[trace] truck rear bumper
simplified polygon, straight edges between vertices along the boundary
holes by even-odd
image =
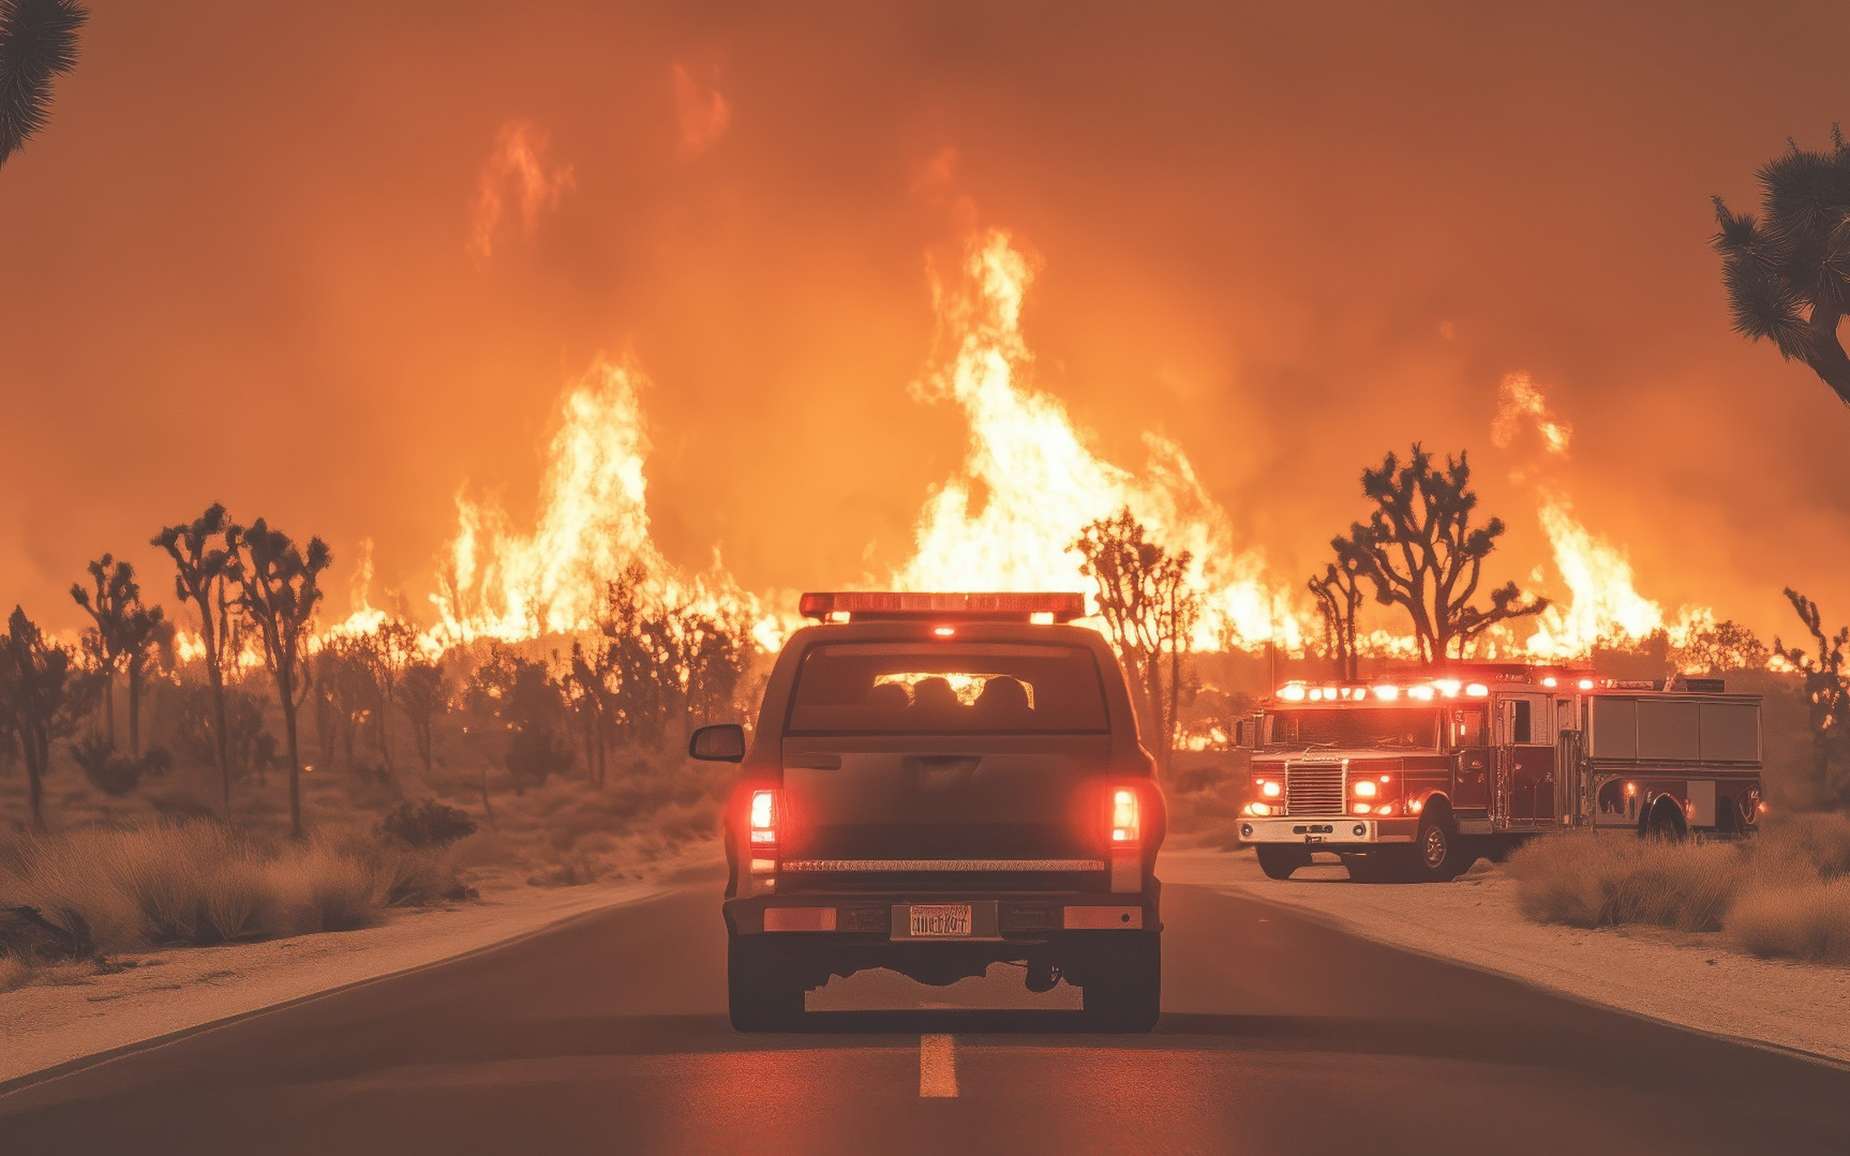
[[[1242,818],[1239,828],[1240,842],[1248,844],[1292,844],[1322,850],[1339,851],[1348,847],[1358,848],[1388,844],[1409,844],[1414,841],[1419,821],[1416,817],[1399,817],[1387,819],[1372,819],[1360,817],[1294,817]]]
[[[872,945],[887,944],[935,948],[974,943],[1034,945],[1078,935],[1160,930],[1159,885],[1153,882],[1141,893],[1077,892],[984,893],[980,891],[889,894],[863,892],[808,892],[729,899],[724,906],[725,923],[734,935],[772,937],[780,940]],[[970,907],[970,934],[944,937],[915,937],[910,934],[909,917],[913,905]]]

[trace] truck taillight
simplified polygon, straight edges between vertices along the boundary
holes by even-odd
[[[748,823],[749,841],[754,855],[763,852],[774,852],[778,841],[777,830],[777,791],[773,789],[762,789],[753,791],[750,802]]]
[[[1141,835],[1140,808],[1138,794],[1134,789],[1126,787],[1114,788],[1111,798],[1110,842],[1115,846],[1131,846],[1140,842]]]

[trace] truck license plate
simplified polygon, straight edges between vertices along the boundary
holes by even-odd
[[[909,934],[915,938],[945,938],[968,937],[972,934],[972,908],[970,904],[914,904],[909,907]]]

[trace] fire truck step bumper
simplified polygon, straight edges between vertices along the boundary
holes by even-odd
[[[1293,844],[1328,850],[1340,850],[1344,848],[1413,842],[1418,828],[1418,818],[1369,819],[1357,817],[1302,817],[1258,818],[1241,819],[1239,830],[1240,841],[1247,844]]]

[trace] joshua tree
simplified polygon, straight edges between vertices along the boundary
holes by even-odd
[[[16,737],[27,767],[29,803],[33,828],[43,830],[42,780],[50,767],[51,741],[70,732],[82,710],[87,709],[88,689],[73,666],[70,652],[47,642],[38,628],[17,606],[7,621],[7,632],[0,636],[0,710],[7,715],[7,729]]]
[[[1850,405],[1850,360],[1838,336],[1839,323],[1850,310],[1850,149],[1839,126],[1832,126],[1832,150],[1805,150],[1789,139],[1786,152],[1763,165],[1756,175],[1762,187],[1762,215],[1731,213],[1720,197],[1713,198],[1719,228],[1712,242],[1723,258],[1723,277],[1736,331],[1753,340],[1770,339],[1785,359],[1804,361],[1846,405]]]
[[[1447,457],[1444,471],[1434,469],[1430,455],[1416,442],[1404,464],[1390,451],[1379,468],[1363,470],[1363,493],[1377,505],[1367,523],[1353,523],[1349,535],[1331,541],[1340,563],[1372,583],[1377,603],[1403,607],[1412,620],[1421,660],[1430,664],[1453,654],[1462,658],[1470,643],[1495,623],[1539,613],[1548,603],[1540,597],[1525,599],[1513,581],[1491,591],[1488,610],[1474,605],[1484,561],[1506,528],[1495,516],[1478,528],[1471,524],[1478,497],[1471,489],[1467,454]]]
[[[74,601],[90,615],[94,623],[89,649],[95,654],[97,672],[101,677],[101,694],[107,740],[112,747],[116,738],[114,707],[114,677],[127,655],[130,619],[140,607],[140,592],[131,563],[116,560],[107,552],[100,558],[88,564],[94,590],[88,590],[79,582],[69,588]]]
[[[1356,627],[1357,612],[1363,599],[1363,593],[1358,582],[1357,566],[1352,558],[1339,556],[1338,560],[1326,565],[1325,572],[1308,579],[1307,588],[1317,599],[1325,631],[1325,651],[1338,678],[1355,681],[1359,675]]]
[[[224,668],[231,629],[232,606],[227,588],[235,558],[224,537],[230,526],[224,506],[215,502],[198,519],[164,528],[150,543],[167,551],[176,566],[175,589],[177,598],[194,603],[200,614],[204,665],[213,701],[214,740],[222,784],[222,805],[225,818],[230,816],[233,771],[228,747],[225,699]]]
[[[129,751],[132,757],[140,756],[140,710],[142,694],[150,661],[158,660],[168,667],[172,666],[175,629],[161,608],[143,606],[138,599],[129,609],[123,620],[122,645],[127,675]]]
[[[49,120],[52,82],[56,75],[69,72],[75,65],[77,56],[77,33],[88,17],[83,7],[74,0],[0,0],[0,166]]]
[[[1179,732],[1183,682],[1183,658],[1200,611],[1200,597],[1188,588],[1185,577],[1192,557],[1187,551],[1173,554],[1151,537],[1127,506],[1111,517],[1089,523],[1071,547],[1082,555],[1082,572],[1094,580],[1098,604],[1116,646],[1140,692],[1143,715],[1157,741],[1160,767],[1168,772]]]
[[[298,739],[298,709],[313,681],[304,649],[304,638],[322,594],[318,579],[333,560],[327,544],[319,537],[311,538],[304,553],[286,533],[271,529],[261,517],[248,530],[233,526],[227,536],[235,555],[230,570],[238,587],[238,605],[260,629],[266,663],[275,681],[283,719],[288,764],[291,831],[294,838],[302,835],[300,796],[300,751]]]
[[[1850,793],[1850,727],[1844,718],[1850,707],[1850,686],[1846,685],[1845,647],[1850,644],[1850,626],[1841,627],[1834,635],[1825,632],[1817,603],[1788,587],[1784,593],[1809,633],[1816,648],[1815,656],[1796,646],[1788,647],[1776,637],[1773,650],[1803,675],[1803,689],[1809,708],[1809,719],[1813,737],[1813,783],[1829,796],[1829,802],[1841,803]]]

